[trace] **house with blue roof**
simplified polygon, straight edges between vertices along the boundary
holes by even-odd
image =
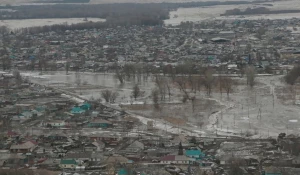
[[[186,156],[192,158],[196,158],[196,160],[200,160],[205,157],[205,154],[200,151],[202,150],[186,150],[185,153]]]

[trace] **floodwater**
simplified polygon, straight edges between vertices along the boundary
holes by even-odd
[[[84,18],[50,18],[48,19],[31,19],[13,20],[1,20],[0,22],[0,26],[6,26],[11,29],[15,29],[31,27],[44,26],[46,26],[58,24],[64,24],[68,25],[80,23],[86,22],[82,19]],[[105,22],[106,20],[107,19],[95,18],[88,18],[88,21],[97,22]]]
[[[128,79],[122,84],[115,78],[115,74],[111,73],[106,74],[102,73],[98,73],[78,72],[80,73],[73,72],[69,72],[67,76],[65,72],[57,72],[45,73],[41,74],[38,72],[22,72],[22,76],[26,77],[33,82],[44,85],[68,90],[76,93],[86,99],[92,98],[96,99],[100,98],[101,91],[105,89],[109,89],[118,92],[119,94],[118,102],[126,103],[130,103],[132,89],[135,84],[138,84],[141,90],[145,92],[145,96],[149,95],[155,86],[154,82],[153,82],[151,77],[148,77],[148,79],[141,77],[140,81],[137,80],[137,78],[133,79]]]
[[[300,0],[290,0],[292,1],[287,1],[271,2],[266,4],[271,4],[274,6],[265,6],[262,4],[254,4],[232,5],[222,5],[206,7],[188,8],[179,8],[175,11],[170,12],[170,19],[165,20],[164,23],[167,25],[178,25],[182,22],[190,21],[193,22],[200,22],[206,20],[221,19],[226,20],[245,19],[249,20],[268,19],[283,19],[300,18],[300,13],[291,13],[263,15],[255,15],[233,16],[219,16],[227,11],[225,10],[231,10],[237,8],[242,10],[248,8],[266,7],[272,10],[279,10],[296,9],[296,10],[300,8]]]

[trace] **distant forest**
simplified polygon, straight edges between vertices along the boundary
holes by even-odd
[[[231,10],[227,10],[224,14],[221,14],[221,16],[240,15],[246,15],[263,14],[272,14],[289,13],[300,13],[300,10],[271,10],[267,8],[263,7],[258,7],[260,8],[256,8],[250,9],[252,8],[247,8],[247,9],[243,11],[239,9],[236,8]]]

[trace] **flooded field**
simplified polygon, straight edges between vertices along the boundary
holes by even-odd
[[[43,73],[42,75],[38,72],[23,72],[22,75],[29,78],[32,81],[36,83],[58,88],[65,89],[74,93],[76,93],[86,99],[92,98],[97,99],[101,97],[101,90],[108,89],[119,92],[119,98],[117,102],[126,104],[127,102],[129,105],[132,88],[135,84],[138,84],[145,94],[145,96],[150,95],[151,91],[155,86],[154,82],[152,81],[150,76],[147,80],[142,79],[140,82],[134,79],[126,80],[124,84],[120,84],[118,80],[116,79],[114,74],[92,73],[81,73],[83,72],[77,73],[73,72],[69,72],[67,76],[65,72],[59,72]]]
[[[14,20],[1,20],[0,22],[0,26],[6,26],[11,29],[25,28],[28,27],[43,26],[59,24],[64,24],[68,25],[80,23],[86,22],[82,20],[84,19],[82,18],[60,18],[58,19],[32,19]],[[104,22],[105,20],[106,19],[96,18],[88,18],[88,21],[99,22]]]
[[[204,89],[194,94],[197,100],[193,107],[192,101],[182,102],[183,93],[174,85],[172,85],[171,98],[167,97],[165,101],[160,101],[160,110],[154,109],[151,94],[152,90],[156,87],[155,83],[151,77],[144,81],[128,80],[122,85],[115,79],[114,74],[90,73],[76,73],[72,72],[67,75],[63,72],[44,73],[41,75],[37,72],[23,72],[22,75],[28,78],[33,82],[41,84],[70,92],[86,99],[96,99],[101,98],[101,90],[108,89],[118,92],[119,96],[113,106],[126,110],[145,124],[150,120],[157,120],[156,128],[163,129],[166,127],[174,133],[185,132],[192,134],[209,135],[213,135],[217,133],[219,135],[238,135],[249,134],[255,138],[262,137],[276,136],[282,132],[290,133],[295,132],[299,132],[298,121],[300,120],[299,115],[299,107],[289,100],[282,97],[289,97],[286,85],[281,80],[282,76],[270,76],[257,78],[257,86],[253,89],[249,89],[245,83],[245,79],[237,77],[237,81],[241,82],[231,95],[227,98],[220,96],[220,93],[216,90],[208,97]],[[135,84],[139,84],[140,89],[144,92],[143,96],[136,99],[132,99],[132,88]]]

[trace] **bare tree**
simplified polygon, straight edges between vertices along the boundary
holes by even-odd
[[[195,112],[196,98],[196,96],[194,96],[190,98],[192,105],[192,111]]]
[[[107,89],[105,91],[104,89],[101,93],[102,98],[104,98],[104,99],[107,103],[110,102],[112,94],[112,91]]]
[[[198,77],[197,80],[197,89],[200,94],[201,88],[201,86],[203,82],[203,78],[202,77]]]
[[[122,85],[124,82],[124,80],[125,76],[123,72],[120,72],[117,68],[115,76],[119,81]]]
[[[0,26],[0,33],[2,36],[3,37],[9,33],[9,28],[5,26]]]
[[[232,87],[234,83],[234,81],[229,77],[224,77],[223,80],[223,87],[225,90],[227,94],[227,97],[229,97],[229,95],[232,91]]]
[[[186,79],[183,77],[178,77],[175,81],[179,87],[180,91],[183,91],[185,95],[185,96],[189,98],[189,95],[186,89]]]
[[[132,93],[132,97],[133,96],[135,100],[142,95],[141,91],[138,85],[136,85],[138,84],[134,85]]]
[[[37,59],[33,58],[29,61],[32,62],[30,64],[32,72],[33,71],[35,70],[35,66],[36,60]]]
[[[213,72],[211,69],[209,69],[205,71],[205,75],[204,84],[207,91],[207,93],[210,97],[212,89],[214,81]]]
[[[246,69],[246,74],[247,78],[246,76],[247,80],[247,85],[248,85],[252,88],[254,87],[255,83],[255,78],[256,74],[255,70],[253,66],[248,66]]]
[[[110,99],[110,103],[115,103],[115,101],[119,95],[119,93],[117,92],[112,92],[111,95]]]
[[[262,39],[262,36],[266,33],[266,29],[262,27],[258,29],[256,35],[256,36],[258,39]]]
[[[79,72],[76,72],[75,75],[75,82],[77,86],[80,86],[81,84],[81,77]]]
[[[166,93],[166,87],[167,89],[166,83],[166,79],[163,78],[158,76],[157,74],[155,77],[155,82],[159,90],[161,98],[161,101],[165,99]]]
[[[230,175],[239,175],[243,174],[243,170],[239,167],[245,166],[245,161],[241,160],[242,159],[234,158],[234,157],[229,160],[230,161],[229,172]]]
[[[224,83],[224,77],[223,77],[220,75],[219,74],[218,81],[219,87],[221,98],[222,98],[223,89]]]
[[[168,78],[167,80],[166,78],[165,84],[168,91],[169,101],[171,98],[171,83]]]
[[[22,83],[22,78],[20,72],[18,70],[14,70],[13,73],[13,75],[16,81],[16,84],[19,85]]]
[[[158,89],[154,89],[153,91],[152,89],[152,99],[154,107],[154,108],[158,110],[159,108],[159,101],[158,103],[159,100],[159,96],[158,98],[159,94],[159,90]]]
[[[69,71],[70,65],[70,64],[67,60],[65,67],[66,73],[67,76]]]
[[[3,70],[7,70],[10,69],[11,65],[11,61],[8,55],[6,53],[3,57],[2,55],[2,64]]]
[[[294,85],[296,81],[300,75],[300,66],[295,66],[292,70],[288,72],[288,73],[285,77],[286,84],[287,83],[291,85]]]

